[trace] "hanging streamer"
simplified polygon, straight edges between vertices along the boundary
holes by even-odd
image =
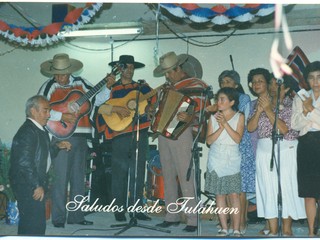
[[[159,63],[158,61],[159,49],[159,23],[160,11],[160,7],[158,4],[158,8],[156,14],[156,47],[154,47],[154,64],[156,67]]]
[[[276,6],[275,17],[275,37],[271,47],[270,58],[270,64],[275,78],[281,78],[285,75],[291,75],[292,73],[292,69],[287,65],[288,60],[281,55],[279,51],[279,40],[280,28],[282,27],[284,38],[284,42],[287,50],[291,51],[292,49],[292,39],[289,30],[286,18],[281,4],[277,4]]]

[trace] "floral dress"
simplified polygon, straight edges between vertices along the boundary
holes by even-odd
[[[239,146],[241,155],[240,174],[241,172],[241,192],[255,193],[255,168],[256,170],[255,161],[255,149],[253,146],[250,134],[247,130],[247,120],[250,112],[250,108],[251,102],[249,95],[245,94],[240,94],[239,101],[239,111],[245,115],[245,127],[242,139]]]

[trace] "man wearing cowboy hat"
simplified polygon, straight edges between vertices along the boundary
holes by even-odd
[[[68,112],[62,112],[55,110],[51,110],[49,120],[60,122],[59,127],[63,128],[69,124],[74,124],[79,121],[73,134],[67,138],[73,147],[67,152],[60,152],[57,156],[52,159],[54,179],[52,187],[52,222],[54,226],[63,228],[66,222],[70,224],[92,225],[93,222],[85,220],[84,214],[80,209],[76,211],[68,211],[68,215],[66,210],[67,198],[67,190],[69,182],[70,188],[69,201],[74,201],[76,196],[85,196],[85,187],[84,183],[85,167],[88,149],[87,142],[87,138],[90,138],[91,130],[91,126],[89,122],[89,117],[86,115],[78,119],[77,111],[68,110]],[[45,61],[41,65],[41,72],[46,75],[52,77],[45,82],[39,90],[38,94],[43,95],[48,99],[50,103],[61,101],[65,99],[72,90],[79,90],[84,94],[89,91],[92,87],[91,83],[79,76],[73,76],[72,74],[82,69],[83,65],[79,60],[69,58],[68,54],[61,53],[55,55],[52,60]],[[110,91],[105,85],[102,90],[106,99],[100,99],[99,102],[103,102],[107,100]]]
[[[164,222],[156,225],[159,227],[165,228],[167,227],[180,225],[180,215],[174,212],[172,208],[175,204],[178,198],[178,183],[176,180],[176,175],[178,177],[183,197],[190,198],[186,205],[189,208],[196,209],[197,202],[195,189],[194,174],[191,174],[190,180],[186,180],[187,173],[192,155],[191,151],[193,142],[193,130],[197,131],[197,113],[194,118],[186,112],[179,112],[177,115],[178,120],[184,122],[188,122],[192,120],[192,125],[182,133],[177,140],[172,140],[163,136],[159,136],[158,140],[161,166],[164,181],[165,203],[167,211]],[[205,90],[208,86],[205,82],[195,77],[196,73],[191,76],[188,75],[194,71],[186,71],[184,64],[188,59],[188,55],[182,54],[177,56],[175,52],[168,52],[159,59],[160,65],[155,68],[153,73],[155,77],[165,76],[167,80],[174,90],[180,91],[187,90],[191,98],[196,101],[196,105],[195,109],[198,114],[201,108],[208,104],[203,102],[204,98],[192,94],[192,89],[201,89]],[[197,228],[197,215],[192,213],[187,213],[187,226],[182,230],[189,232],[194,232]]]
[[[145,176],[145,167],[147,151],[149,146],[148,141],[148,130],[150,123],[146,113],[139,115],[139,119],[133,119],[132,123],[123,130],[115,131],[106,123],[104,133],[105,139],[109,140],[112,139],[112,195],[115,200],[115,205],[122,207],[123,211],[114,212],[116,221],[126,221],[125,213],[128,207],[133,205],[137,202],[137,206],[143,205],[143,192]],[[129,115],[137,109],[133,108],[130,111],[127,106],[120,104],[121,100],[126,98],[133,90],[143,95],[148,93],[152,90],[143,80],[133,81],[134,70],[146,66],[142,63],[136,62],[133,56],[129,55],[121,55],[118,60],[108,64],[113,67],[116,63],[124,66],[120,79],[114,84],[112,88],[110,100],[119,99],[116,104],[111,105],[107,103],[100,106],[99,113],[110,116],[114,114],[118,115],[121,119],[131,118]],[[133,216],[140,220],[151,220],[151,218],[143,213],[131,213],[129,217]],[[156,98],[147,99],[148,104],[154,103]],[[128,204],[127,203],[128,188],[130,193]],[[135,180],[135,164],[137,164],[137,171]],[[136,102],[136,93],[133,102]],[[128,184],[128,171],[129,173],[129,187]],[[112,74],[109,78],[115,78]]]

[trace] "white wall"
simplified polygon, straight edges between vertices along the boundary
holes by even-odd
[[[84,68],[81,75],[90,81],[94,84],[98,82],[111,70],[108,64],[111,60],[111,51],[96,51],[84,50],[72,46],[68,44],[62,44],[49,48],[30,50],[26,50],[22,48],[18,48],[11,52],[4,55],[2,54],[14,48],[12,46],[4,42],[0,42],[0,55],[1,77],[0,100],[1,98],[0,115],[0,120],[1,124],[0,137],[4,142],[10,142],[17,129],[24,120],[25,116],[24,111],[24,104],[27,98],[37,93],[40,86],[47,78],[40,73],[40,64],[44,61],[52,58],[54,54],[62,52],[68,53],[71,57],[81,60],[84,64]],[[239,72],[243,86],[247,91],[246,80],[246,76],[250,69],[258,67],[264,67],[271,70],[269,62],[270,47],[273,39],[273,34],[261,34],[257,35],[234,36],[217,46],[206,48],[202,48],[190,45],[187,48],[187,44],[181,40],[160,40],[159,45],[159,56],[165,53],[172,50],[179,54],[186,53],[188,48],[190,54],[198,58],[202,65],[203,69],[203,78],[208,84],[212,85],[215,91],[218,89],[217,80],[218,75],[225,69],[231,69],[231,65],[229,55],[233,56],[235,70]],[[134,41],[117,48],[122,42],[114,44],[114,60],[118,59],[119,55],[124,54],[130,54],[135,56],[136,61],[140,61],[146,64],[146,68],[136,70],[134,79],[146,79],[149,84],[154,88],[164,82],[164,78],[154,78],[152,72],[155,67],[154,58],[154,48],[156,45],[156,40],[149,40],[147,41]],[[320,59],[318,43],[320,32],[301,32],[297,33],[292,33],[293,43],[301,47],[311,62]],[[106,49],[111,47],[105,40],[86,39],[88,41],[73,41],[73,43],[79,46],[94,49]],[[223,38],[222,37],[198,38],[196,40],[207,41],[215,41]],[[285,53],[282,55],[286,56],[289,54]]]
[[[108,64],[111,60],[111,51],[95,51],[85,50],[64,44],[48,48],[29,50],[18,48],[11,52],[4,55],[2,54],[10,50],[14,47],[4,42],[0,42],[0,53],[1,79],[0,98],[1,102],[0,109],[0,120],[1,124],[0,137],[3,142],[10,144],[15,133],[25,119],[24,106],[26,99],[37,93],[40,86],[47,78],[40,73],[40,64],[44,61],[52,58],[54,54],[62,52],[68,53],[71,57],[81,60],[84,64],[84,68],[81,75],[90,81],[94,84],[98,83],[110,70]],[[231,69],[231,65],[229,55],[233,55],[234,66],[241,76],[241,81],[246,92],[249,93],[246,82],[247,75],[250,70],[257,67],[264,67],[270,70],[269,59],[270,49],[273,38],[273,34],[251,34],[247,35],[236,35],[219,45],[207,48],[202,48],[189,45],[180,40],[160,40],[159,45],[159,54],[161,55],[172,50],[179,54],[184,53],[189,49],[189,53],[198,58],[202,65],[203,69],[203,79],[209,84],[213,86],[215,92],[218,88],[217,79],[219,74],[226,69]],[[164,82],[164,78],[154,78],[152,72],[155,67],[154,60],[154,48],[156,45],[156,40],[149,40],[147,41],[132,41],[118,48],[115,48],[122,43],[114,43],[114,60],[118,59],[119,55],[126,54],[134,55],[135,59],[146,64],[146,68],[136,70],[134,79],[146,79],[149,84],[153,87],[159,86]],[[312,32],[297,32],[292,34],[294,46],[300,46],[307,56],[310,61],[320,60],[320,54],[319,43],[320,33],[316,31]],[[100,39],[96,41],[94,39],[76,40],[72,42],[79,46],[94,49],[105,49],[110,48],[110,44],[107,43],[105,39]],[[203,169],[206,164],[207,152],[207,147],[203,146],[203,156],[201,160],[201,168]],[[197,40],[211,42],[219,40],[222,36],[217,37],[197,38]],[[284,53],[285,57],[289,53]]]

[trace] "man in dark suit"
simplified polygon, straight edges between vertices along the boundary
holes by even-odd
[[[49,159],[50,141],[48,133],[44,128],[50,116],[50,108],[48,100],[44,96],[37,95],[28,99],[26,103],[26,120],[15,135],[12,143],[10,160],[11,164],[9,172],[10,181],[14,191],[17,200],[20,217],[18,228],[18,234],[25,235],[44,235],[46,227],[45,208],[45,203],[44,199],[45,195],[46,175],[50,164],[48,164]],[[54,153],[58,148],[70,150],[71,146],[69,142],[63,141],[57,143],[52,149]]]

